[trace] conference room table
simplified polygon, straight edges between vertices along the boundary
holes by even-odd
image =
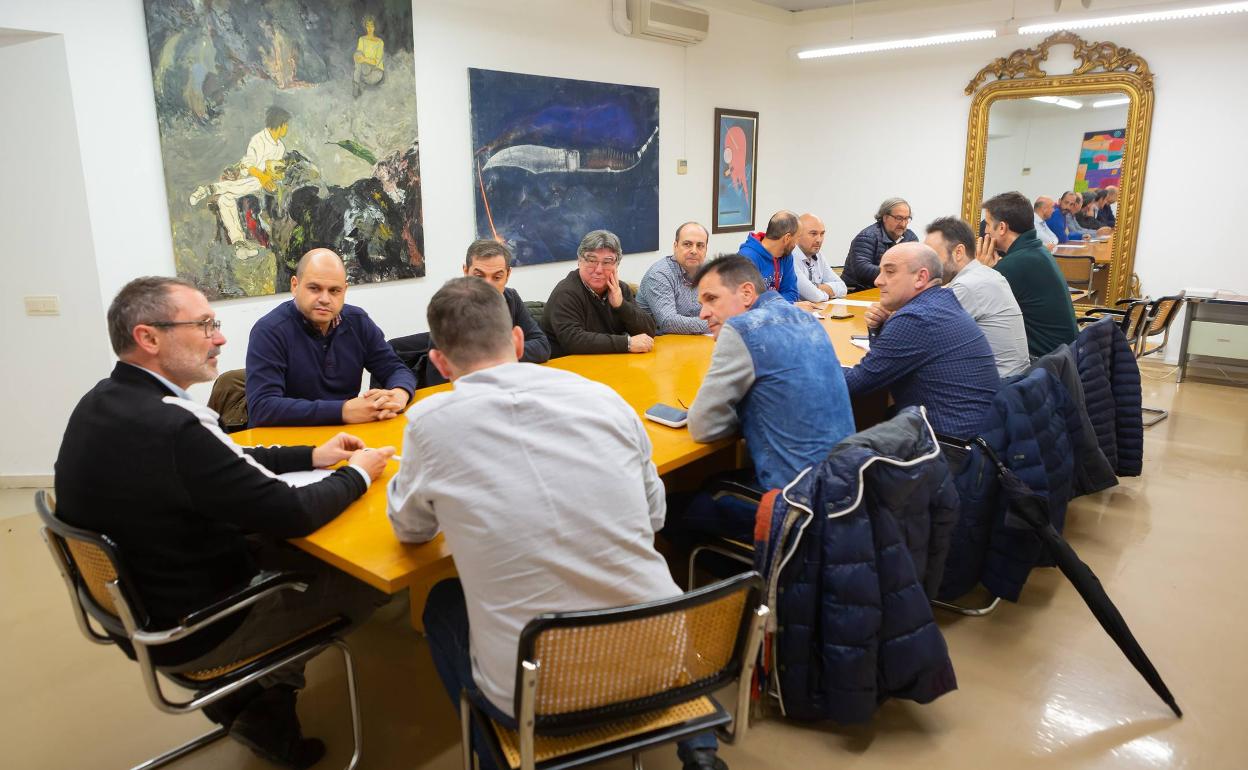
[[[1082,304],[1101,305],[1107,304],[1109,269],[1112,262],[1113,246],[1113,235],[1103,240],[1087,241],[1072,241],[1056,246],[1053,252],[1054,256],[1076,256],[1093,257],[1093,287],[1095,300],[1080,303]]]
[[[359,437],[370,447],[395,446],[401,459],[392,460],[381,477],[338,517],[307,537],[291,540],[294,545],[386,593],[410,590],[412,624],[423,632],[421,617],[428,592],[438,582],[455,574],[450,551],[441,533],[426,544],[404,544],[396,538],[387,516],[386,488],[402,462],[419,462],[419,458],[402,455],[406,414],[384,421],[350,425],[255,428],[231,434],[239,445],[318,445],[343,430]],[[676,406],[691,404],[710,363],[715,340],[705,335],[666,335],[656,338],[653,352],[640,354],[573,355],[552,360],[545,365],[567,370],[613,387],[640,415],[656,402]],[[738,440],[734,438],[703,444],[693,441],[686,428],[670,428],[642,418],[652,444],[654,464],[669,486],[682,470],[700,469],[699,462],[706,463],[707,473],[738,461]],[[878,301],[879,293],[874,289],[850,295],[844,309],[852,315],[847,319],[820,318],[843,365],[853,366],[866,352],[852,343],[851,336],[867,334],[863,306],[852,303]],[[450,383],[418,390],[412,403],[451,388]],[[829,316],[835,308],[815,305],[820,315]],[[882,413],[881,404],[871,408]]]

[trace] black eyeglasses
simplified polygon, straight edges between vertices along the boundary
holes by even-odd
[[[147,325],[159,328],[167,328],[181,326],[199,326],[203,332],[206,339],[211,339],[220,329],[222,325],[221,321],[213,319],[206,319],[197,321],[163,321],[148,323]]]

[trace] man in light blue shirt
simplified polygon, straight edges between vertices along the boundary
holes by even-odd
[[[1059,237],[1049,226],[1047,222],[1057,204],[1052,199],[1045,196],[1041,196],[1035,200],[1033,206],[1035,227],[1037,236],[1045,247],[1052,251],[1060,241]]]
[[[795,270],[797,277],[797,288],[800,299],[811,302],[821,303],[833,298],[840,298],[846,296],[847,286],[831,267],[821,253],[821,249],[826,233],[826,227],[820,218],[810,213],[805,213],[799,219],[797,246],[793,252]]]

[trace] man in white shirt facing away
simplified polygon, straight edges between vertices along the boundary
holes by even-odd
[[[429,358],[455,389],[423,399],[409,410],[402,465],[389,484],[388,516],[401,542],[426,542],[442,531],[452,552],[459,578],[439,583],[430,594],[424,615],[431,656],[453,703],[463,691],[495,719],[514,728],[514,691],[518,640],[523,627],[540,613],[624,606],[679,595],[664,558],[654,548],[654,533],[665,525],[666,503],[647,432],[633,409],[609,387],[563,370],[519,362],[524,335],[514,326],[502,296],[479,278],[449,280],[430,300],[427,315],[434,347]],[[709,733],[679,743],[678,752],[686,770],[726,770]],[[493,767],[491,752],[478,745],[481,770]]]

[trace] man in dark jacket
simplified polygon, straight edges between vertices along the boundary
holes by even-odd
[[[856,291],[872,288],[879,273],[879,267],[882,256],[889,248],[900,243],[918,241],[917,235],[907,227],[912,220],[911,208],[903,198],[888,198],[881,204],[875,216],[875,222],[860,232],[850,244],[842,276],[850,291]]]
[[[1007,280],[1022,312],[1030,356],[1034,359],[1047,354],[1060,345],[1073,342],[1078,333],[1072,303],[1066,281],[1052,256],[1036,237],[1031,203],[1019,192],[1008,192],[990,198],[982,204],[987,227],[986,233],[979,243],[977,258],[985,264],[996,268]]]
[[[507,286],[513,259],[512,253],[506,245],[491,239],[475,240],[468,248],[465,260],[464,275],[483,279],[503,295],[511,317],[513,326],[520,328],[524,336],[524,352],[520,361],[539,364],[548,361],[551,355],[550,339],[533,319],[517,291]]]
[[[1102,189],[1098,194],[1098,203],[1099,207],[1097,217],[1101,224],[1104,226],[1112,228],[1116,227],[1116,215],[1113,209],[1113,205],[1117,202],[1118,192],[1117,187],[1110,185]]]
[[[68,523],[108,535],[123,554],[141,601],[157,627],[172,627],[187,615],[240,590],[262,569],[291,570],[308,574],[307,591],[283,591],[263,598],[246,611],[181,641],[159,647],[154,662],[174,672],[210,669],[265,652],[299,634],[345,614],[354,625],[364,621],[383,596],[354,579],[279,540],[309,535],[334,518],[378,479],[394,449],[369,450],[359,438],[341,433],[321,446],[241,448],[220,431],[217,413],[191,400],[186,388],[217,376],[217,357],[226,340],[205,297],[190,284],[175,278],[139,278],[124,286],[107,311],[110,339],[120,360],[112,374],[84,396],[70,417],[55,468],[58,515]],[[309,767],[325,753],[320,740],[302,738],[295,711],[295,693],[304,685],[300,662],[205,708],[205,713],[260,756],[290,767]],[[278,477],[277,473],[332,466],[346,459],[349,463],[318,482],[295,488]],[[248,539],[250,532],[270,539]]]
[[[645,353],[653,349],[656,326],[652,317],[638,305],[629,286],[618,278],[618,268],[623,252],[618,236],[606,230],[595,230],[585,235],[578,248],[578,267],[557,284],[549,296],[542,317],[541,326],[551,339],[553,356],[607,353]]]

